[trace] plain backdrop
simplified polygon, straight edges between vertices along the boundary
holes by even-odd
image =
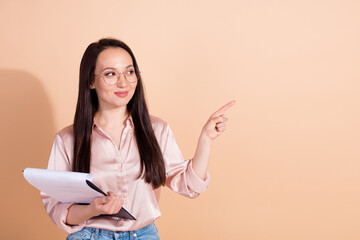
[[[163,187],[160,203],[162,215],[156,222],[162,240],[195,239],[292,240],[344,239],[351,240],[360,239],[360,70],[360,2],[353,0],[269,0],[177,1],[113,0],[39,1],[0,0],[0,136],[1,170],[0,226],[2,239],[65,239],[66,235],[53,224],[43,208],[38,191],[24,180],[21,170],[27,167],[46,168],[51,146],[56,132],[72,123],[77,99],[79,65],[85,47],[103,37],[116,37],[128,43],[137,58],[144,80],[150,112],[168,122],[186,159],[192,158],[202,126],[211,114],[228,101],[235,99],[237,103],[226,113],[229,119],[227,131],[213,143],[210,167],[211,180],[208,191],[195,200],[186,199]]]

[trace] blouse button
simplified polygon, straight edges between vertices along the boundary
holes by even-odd
[[[122,171],[123,165],[121,162],[118,166],[118,168],[121,172]]]

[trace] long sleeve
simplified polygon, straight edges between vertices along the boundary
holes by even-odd
[[[66,220],[68,209],[73,203],[62,203],[54,199],[43,193],[40,194],[46,211],[52,220],[60,229],[65,231],[69,233],[75,232],[80,230],[85,226],[85,221],[82,225],[71,226],[66,224]],[[71,166],[69,156],[69,147],[67,148],[59,134],[57,134],[54,141],[51,152],[48,164],[48,169],[52,170],[56,170],[71,171]]]
[[[164,148],[163,153],[164,158],[166,166],[166,185],[175,192],[190,198],[195,198],[201,193],[207,190],[210,178],[209,174],[208,172],[205,180],[201,179],[195,172],[192,167],[192,160],[185,161],[179,148],[176,142],[173,134],[169,126],[167,124],[163,133],[166,137],[164,142],[162,144]]]

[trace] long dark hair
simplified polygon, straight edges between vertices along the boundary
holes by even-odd
[[[153,188],[157,188],[165,184],[165,166],[163,156],[153,130],[145,99],[142,81],[138,66],[134,55],[129,47],[123,42],[116,39],[106,38],[90,44],[85,51],[80,64],[79,89],[78,98],[73,127],[75,140],[74,144],[73,171],[90,173],[91,151],[91,138],[94,116],[98,108],[98,98],[95,89],[90,89],[98,56],[102,51],[108,48],[117,47],[121,48],[127,51],[131,56],[138,80],[134,95],[127,105],[127,110],[132,117],[135,130],[135,135],[141,160],[141,165],[139,177],[144,177],[146,183],[152,184]]]

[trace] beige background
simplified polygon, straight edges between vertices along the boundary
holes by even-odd
[[[212,179],[208,191],[195,200],[188,200],[164,188],[161,199],[162,217],[156,221],[162,239],[231,239],[258,240],[304,239],[351,240],[360,239],[360,70],[360,1],[337,0],[288,1],[284,0],[224,1],[97,1],[93,0],[61,1],[32,1],[0,0],[0,83],[1,180],[0,225],[2,239],[65,239],[65,235],[51,221],[43,209],[38,192],[23,179],[21,170],[26,167],[45,168],[54,136],[59,129],[72,123],[76,103],[79,65],[82,54],[89,43],[108,36],[120,38],[129,44],[137,57],[144,79],[149,106],[152,114],[161,117],[170,124],[185,158],[191,158],[202,126],[211,113],[230,100],[236,99],[237,103],[228,113],[229,120],[228,129],[214,144],[210,167]]]

